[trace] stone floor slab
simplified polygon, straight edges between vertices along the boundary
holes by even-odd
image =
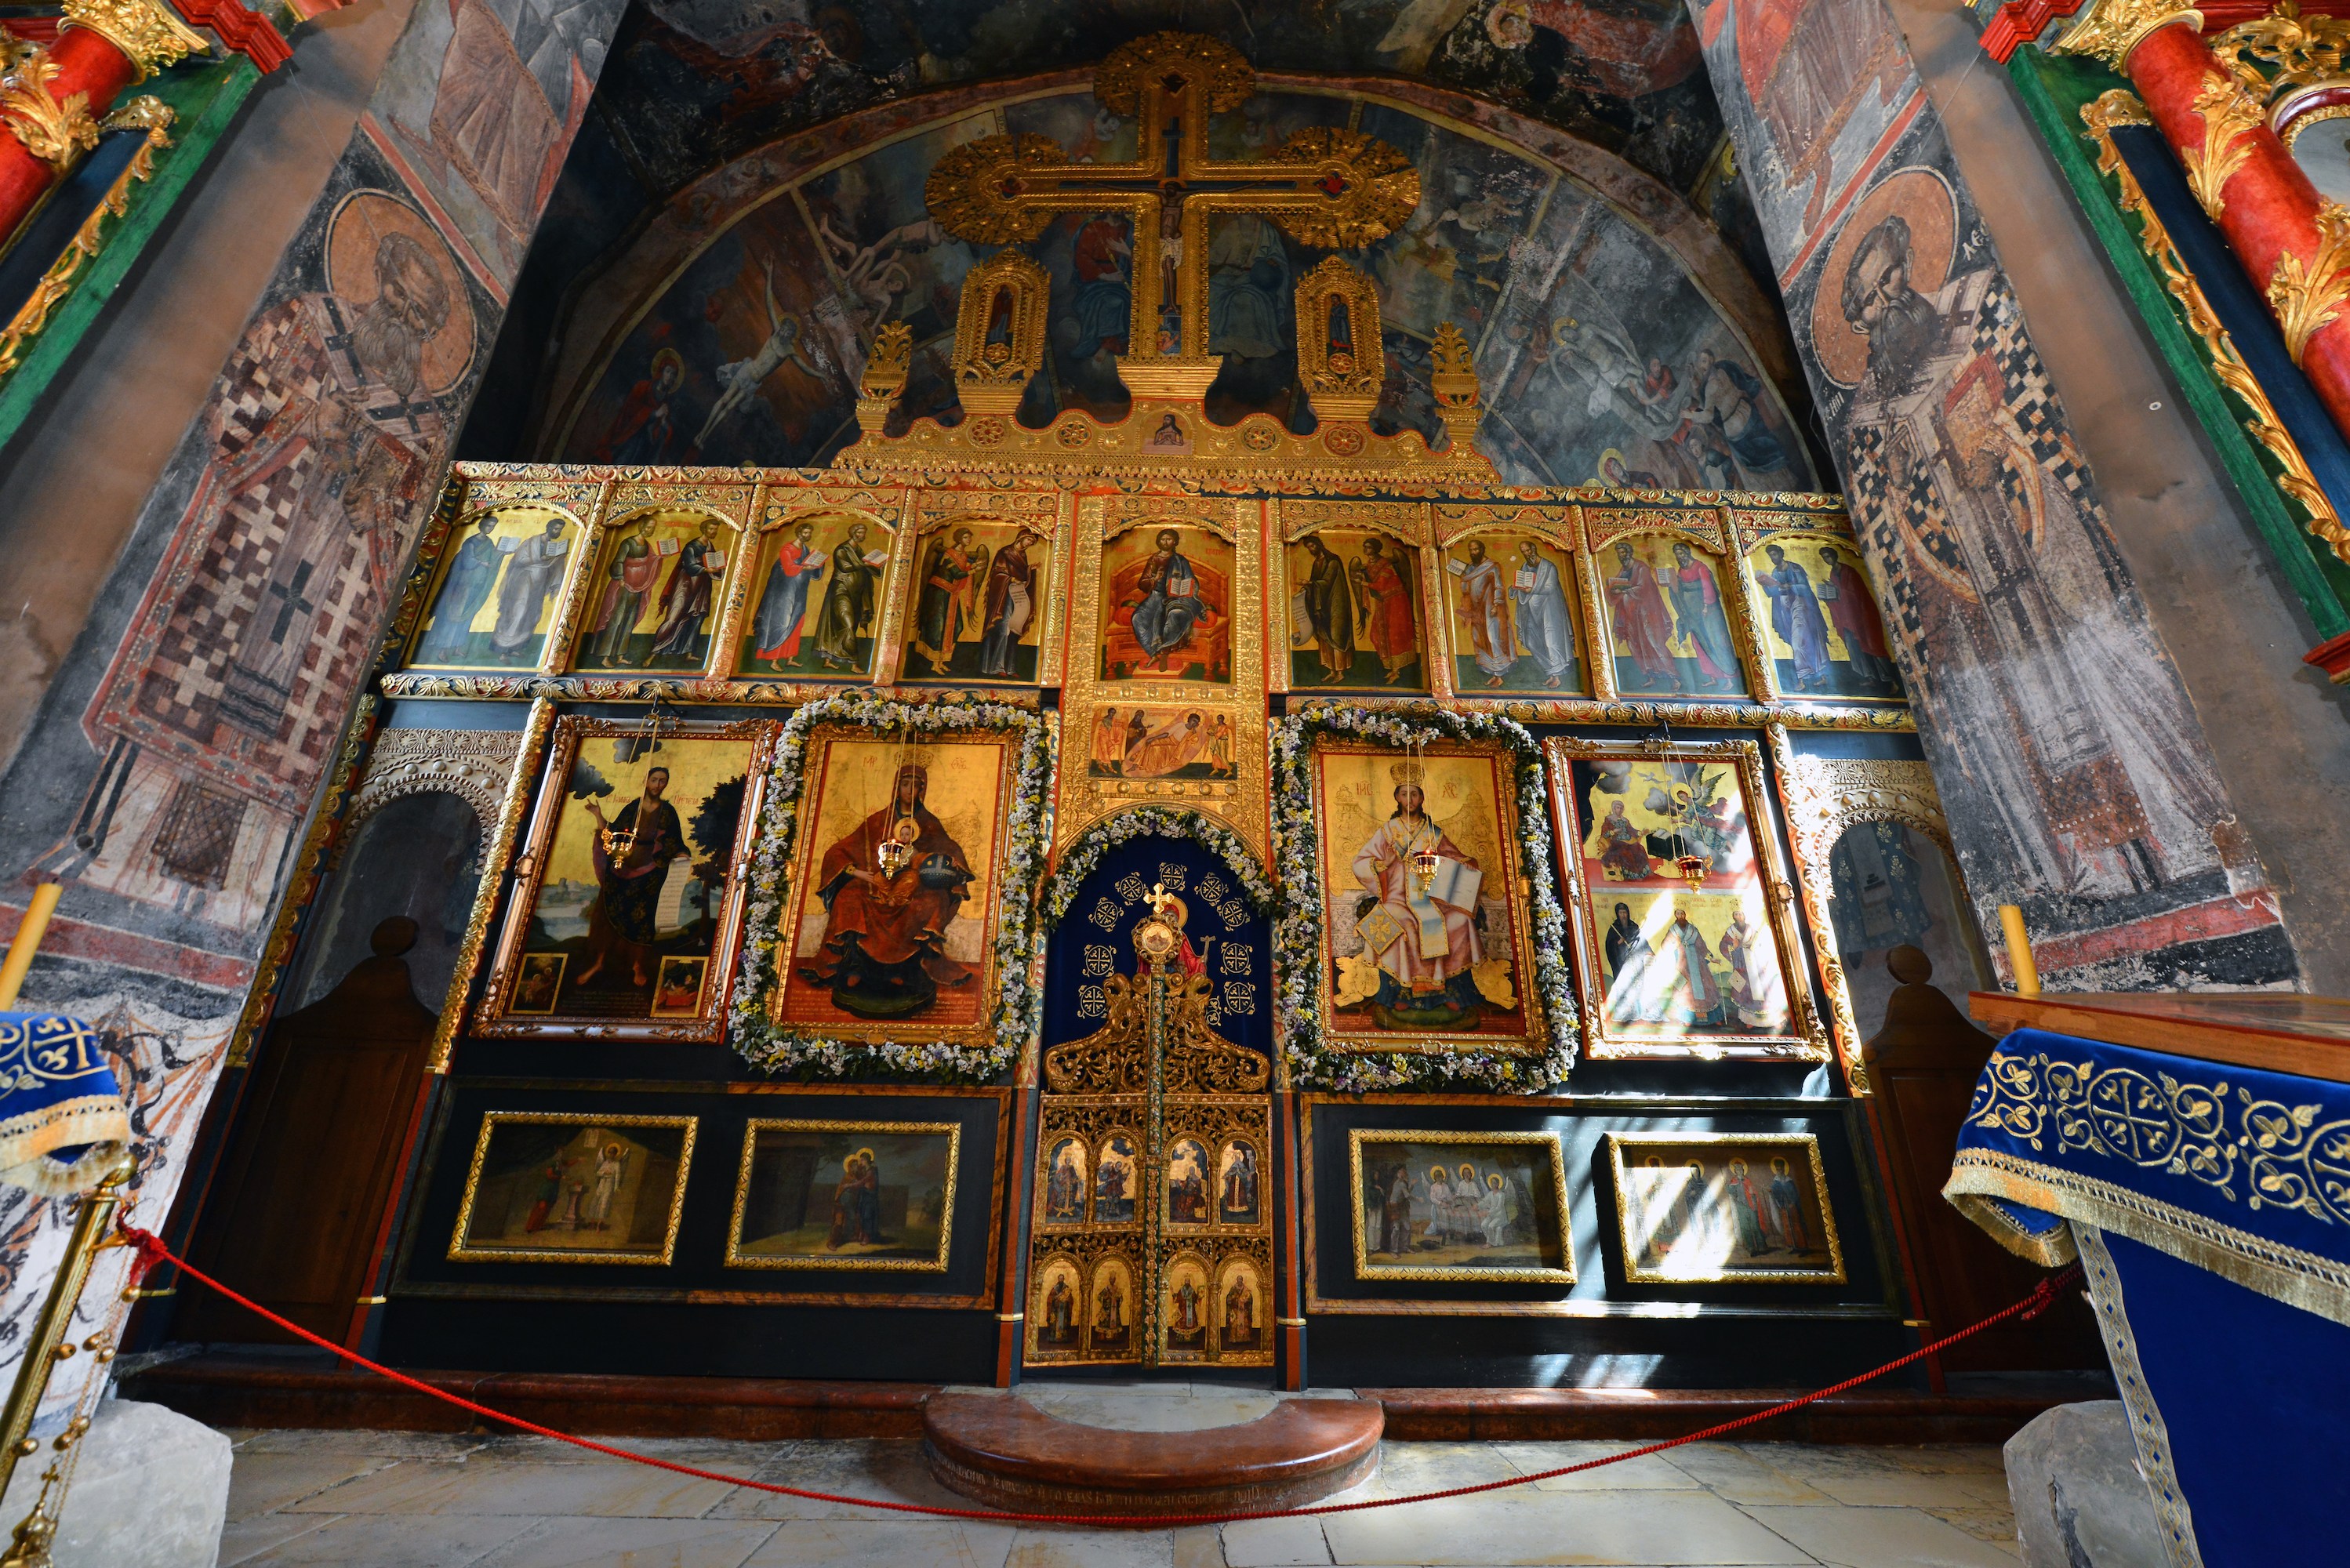
[[[1749,1507],[1751,1517],[1832,1568],[2015,1568],[2015,1556],[1920,1510],[1903,1508]]]
[[[1723,1500],[1737,1503],[1835,1505],[1835,1499],[1751,1453],[1727,1444],[1691,1444],[1659,1456]]]
[[[1659,1455],[1652,1455],[1533,1483],[1534,1489],[1547,1491],[1703,1490],[1701,1484]],[[1598,1459],[1645,1446],[1628,1442],[1561,1441],[1494,1444],[1495,1450],[1521,1474],[1531,1474]]]
[[[1723,1502],[1694,1493],[1517,1493],[1454,1500],[1326,1520],[1325,1532],[1338,1564],[1596,1565],[1713,1565],[1809,1564],[1813,1559]]]
[[[391,1467],[394,1459],[354,1454],[253,1453],[247,1450],[234,1457],[226,1519],[232,1523],[287,1507],[352,1480]]]
[[[421,1518],[393,1516],[355,1516],[339,1519],[245,1560],[248,1568],[278,1568],[282,1565],[331,1565],[335,1568],[472,1568],[485,1556],[541,1521],[526,1518]]]
[[[478,1459],[461,1463],[405,1462],[293,1505],[293,1511],[328,1511],[359,1514],[579,1516],[691,1519],[709,1513],[735,1490],[733,1487],[618,1461],[584,1465]]]
[[[870,1521],[790,1521],[775,1527],[773,1535],[743,1563],[743,1568],[1003,1568],[1016,1532],[1009,1526],[951,1521],[886,1520]]]
[[[217,1568],[234,1568],[296,1537],[325,1527],[339,1516],[306,1514],[265,1513],[243,1521],[229,1523],[224,1529],[217,1559]]]
[[[1053,1529],[1020,1531],[1003,1568],[1171,1568],[1175,1552],[1171,1531],[1133,1531],[1091,1532]]]
[[[775,1526],[768,1522],[656,1519],[562,1518],[546,1520],[484,1558],[478,1568],[739,1568],[775,1533]]]
[[[1311,1517],[1244,1521],[1222,1527],[1222,1552],[1227,1568],[1296,1568],[1296,1564],[1315,1568],[1331,1563],[1332,1557],[1318,1520]]]

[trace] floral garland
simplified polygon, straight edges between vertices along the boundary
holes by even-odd
[[[1564,1081],[1575,1062],[1581,1029],[1566,963],[1567,919],[1555,893],[1544,767],[1538,743],[1522,724],[1501,715],[1419,705],[1373,710],[1315,702],[1274,723],[1273,826],[1276,868],[1293,896],[1275,924],[1276,1008],[1285,1049],[1298,1084],[1352,1093],[1431,1087],[1480,1086],[1504,1093],[1537,1094]],[[1336,1050],[1326,1040],[1321,1009],[1323,935],[1319,899],[1310,892],[1319,882],[1311,755],[1315,738],[1328,733],[1359,737],[1400,749],[1440,740],[1501,742],[1516,754],[1522,867],[1531,888],[1530,923],[1535,980],[1550,1035],[1550,1049],[1539,1058],[1471,1050],[1369,1054]]]
[[[1057,928],[1084,882],[1111,848],[1142,836],[1189,839],[1207,848],[1222,861],[1253,909],[1263,914],[1274,907],[1274,888],[1241,836],[1221,821],[1203,813],[1146,805],[1114,815],[1088,826],[1063,856],[1039,895],[1040,918],[1046,932]]]
[[[1029,974],[1036,945],[1035,891],[1049,836],[1049,788],[1055,752],[1051,726],[1037,711],[951,695],[911,701],[857,690],[813,701],[796,710],[781,732],[749,869],[748,919],[729,1033],[735,1051],[755,1066],[811,1080],[888,1075],[945,1083],[991,1082],[1007,1070],[1042,1022],[1042,999]],[[996,896],[1001,915],[993,950],[999,984],[993,1044],[976,1046],[948,1042],[846,1041],[798,1033],[772,1022],[768,1012],[778,980],[776,954],[784,946],[785,898],[797,828],[806,741],[814,727],[828,723],[928,735],[954,731],[1014,732],[1022,738]]]

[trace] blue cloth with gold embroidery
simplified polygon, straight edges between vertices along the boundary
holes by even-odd
[[[1944,1195],[2009,1250],[2050,1267],[2080,1259],[2174,1564],[2244,1565],[2334,1560],[2341,1519],[2350,1515],[2350,1476],[2339,1458],[2350,1446],[2350,1085],[2267,1072],[2024,1028],[2002,1041],[1977,1086]]]
[[[119,1160],[131,1139],[129,1118],[110,1058],[103,1049],[101,1033],[84,1020],[49,1012],[0,1012],[0,1181],[51,1197],[88,1190]]]

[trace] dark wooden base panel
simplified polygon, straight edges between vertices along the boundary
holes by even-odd
[[[910,1438],[926,1435],[925,1403],[1001,1397],[941,1394],[931,1384],[780,1379],[463,1372],[411,1371],[429,1385],[562,1431],[586,1436],[686,1436],[768,1441],[798,1438]],[[1361,1401],[1287,1401],[1281,1409],[1337,1403],[1359,1419],[1365,1410],[1384,1415],[1384,1435],[1401,1440],[1656,1440],[1685,1435],[1794,1397],[1803,1390],[1439,1388],[1361,1388]],[[432,1397],[376,1376],[296,1356],[212,1353],[146,1368],[125,1379],[123,1397],[159,1403],[217,1428],[455,1431],[503,1428]],[[1901,1389],[1856,1390],[1741,1431],[1741,1438],[1835,1444],[1999,1443],[2054,1405],[2115,1397],[2107,1382],[2050,1379],[2046,1386],[1939,1396]],[[1080,1428],[1089,1448],[1123,1435]]]
[[[1059,1420],[1013,1395],[943,1393],[932,1396],[923,1410],[924,1448],[933,1474],[947,1487],[990,1506],[1052,1514],[1173,1516],[1286,1507],[1312,1501],[1357,1484],[1375,1472],[1384,1417],[1374,1400],[1288,1399],[1257,1420],[1202,1432],[1148,1432],[1114,1430]]]
[[[450,1393],[567,1434],[598,1437],[690,1437],[763,1441],[805,1438],[909,1438],[921,1435],[921,1405],[936,1389],[929,1384],[778,1379],[403,1370],[406,1375]],[[159,1403],[216,1428],[377,1429],[432,1431],[505,1430],[509,1428],[372,1374],[291,1358],[213,1354],[149,1367],[124,1381],[123,1397]]]

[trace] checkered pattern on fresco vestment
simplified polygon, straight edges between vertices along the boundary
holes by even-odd
[[[1871,422],[1850,425],[1846,437],[1847,498],[1850,513],[1873,546],[1877,589],[1892,613],[1893,629],[1901,641],[1913,648],[1923,630],[1915,575],[1900,566],[1906,556],[1905,536],[1917,537],[1938,522],[1931,513],[1930,493],[1913,485],[1895,504],[1887,459],[1887,431],[1882,424]]]
[[[2002,401],[2027,441],[2034,459],[2043,472],[2055,478],[2076,503],[2095,509],[2100,504],[2070,436],[2069,428],[2046,367],[2026,332],[2021,314],[2003,285],[1989,289],[1978,313],[1971,347],[1975,355],[1988,355],[2001,372]]]
[[[209,530],[187,583],[154,635],[152,653],[136,677],[136,713],[216,753],[190,759],[239,790],[251,791],[257,774],[270,783],[265,796],[306,797],[339,723],[339,706],[368,655],[374,602],[365,540],[349,553],[344,571],[308,590],[319,608],[286,704],[286,722],[269,738],[219,731],[218,702],[239,643],[256,617],[270,612],[265,584],[304,504],[335,504],[320,492],[321,452],[312,446],[286,458],[282,452],[334,379],[319,312],[309,299],[290,300],[250,337],[216,388],[213,491],[201,514],[183,525]]]

